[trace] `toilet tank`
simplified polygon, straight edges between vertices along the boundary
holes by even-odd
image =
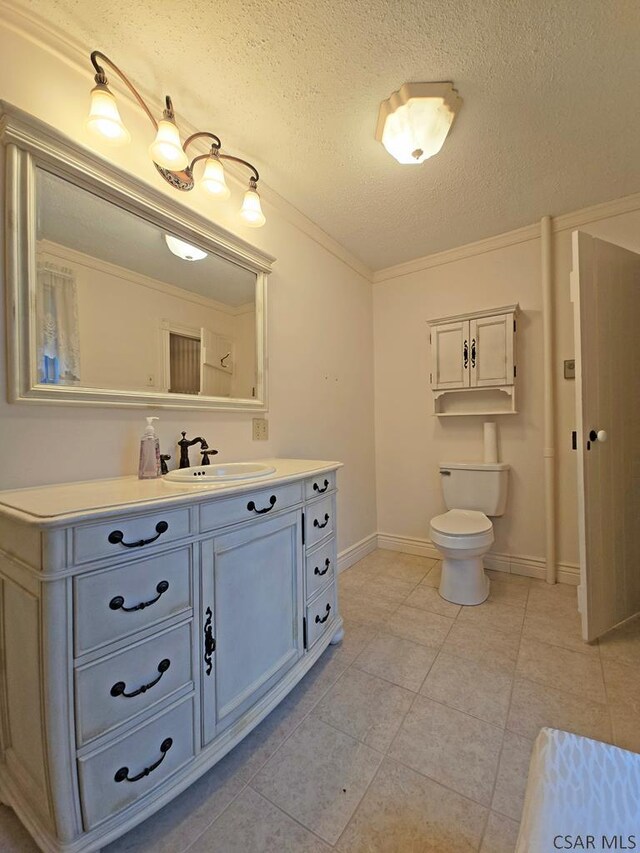
[[[480,511],[491,517],[504,515],[507,496],[509,465],[505,463],[442,463],[439,468],[442,487],[445,503],[448,509],[466,509]]]

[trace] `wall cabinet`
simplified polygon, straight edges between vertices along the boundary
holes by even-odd
[[[148,817],[218,761],[285,697],[331,642],[339,642],[343,634],[336,589],[336,463],[268,459],[276,474],[256,483],[192,491],[160,481],[115,480],[0,493],[0,627],[4,641],[0,649],[0,799],[13,808],[43,851],[54,853],[88,853],[102,847]]]
[[[472,315],[461,315],[430,321],[431,363],[430,381],[434,394],[436,415],[457,414],[495,414],[515,411],[515,396],[514,389],[516,378],[515,347],[517,304],[476,313]]]

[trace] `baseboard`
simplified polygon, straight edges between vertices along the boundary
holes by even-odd
[[[520,555],[512,555],[489,552],[484,559],[485,566],[490,569],[523,576],[542,579],[546,579],[546,561],[542,558]],[[426,539],[398,536],[386,533],[377,533],[377,547],[440,560],[440,555],[436,548],[430,540]],[[568,563],[557,563],[557,582],[578,586],[579,582],[579,568],[576,564]]]
[[[378,547],[377,534],[373,533],[338,554],[338,573],[342,572],[366,556]]]

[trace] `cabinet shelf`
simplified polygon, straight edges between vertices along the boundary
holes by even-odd
[[[434,392],[434,414],[439,417],[470,415],[488,415],[517,414],[515,402],[515,386],[506,386],[505,387],[465,389]]]

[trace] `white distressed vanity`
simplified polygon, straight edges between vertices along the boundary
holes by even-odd
[[[95,851],[154,813],[218,761],[284,698],[329,645],[343,637],[336,592],[336,472],[341,463],[277,459],[265,461],[276,470],[262,479],[193,488],[165,482],[123,478],[0,492],[0,609],[2,636],[0,668],[0,798],[14,809],[43,851]]]

